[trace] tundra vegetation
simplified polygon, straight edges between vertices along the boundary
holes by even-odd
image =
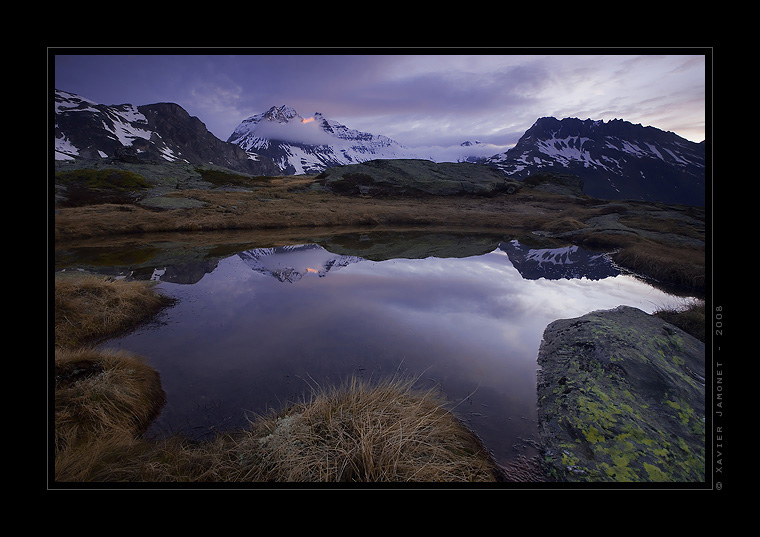
[[[148,441],[141,436],[165,401],[158,376],[139,356],[96,349],[96,344],[150,318],[170,303],[148,283],[58,272],[54,279],[54,360],[49,372],[54,382],[54,478],[55,482],[108,481],[195,482],[386,481],[539,481],[546,478],[537,471],[500,468],[476,436],[453,415],[449,402],[413,389],[412,379],[390,379],[371,386],[354,380],[341,387],[315,387],[312,397],[252,421],[248,430],[220,434],[211,441],[194,442],[180,436]],[[284,238],[308,230],[327,234],[346,229],[449,229],[496,232],[510,237],[543,236],[611,253],[616,264],[656,284],[700,296],[705,289],[705,215],[704,208],[596,199],[525,186],[489,195],[440,196],[423,194],[392,196],[344,195],[328,190],[316,177],[250,177],[208,167],[176,166],[172,168],[116,164],[112,167],[81,170],[63,167],[55,178],[55,214],[51,234],[56,250],[85,241],[109,241],[119,237],[178,232],[213,232],[229,230],[275,231]],[[704,337],[704,312],[698,305],[686,312],[660,312],[670,321]]]

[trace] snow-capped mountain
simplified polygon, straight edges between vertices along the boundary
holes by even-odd
[[[605,199],[627,198],[695,205],[705,205],[705,144],[691,142],[673,133],[616,119],[608,122],[570,118],[559,120],[552,117],[544,117],[537,120],[510,150],[487,159],[486,163],[497,167],[510,177],[522,179],[538,172],[554,171],[573,174],[584,180],[584,194]]]
[[[306,245],[287,246],[268,248],[259,248],[245,251],[237,254],[244,263],[256,272],[272,276],[282,282],[294,283],[300,280],[306,275],[314,275],[318,277],[324,277],[327,273],[358,262],[365,261],[362,257],[334,254],[315,244],[304,244]]]
[[[272,162],[264,158],[256,160],[235,145],[220,140],[210,133],[199,119],[191,116],[178,105],[171,103],[162,103],[140,106],[130,104],[112,105],[103,105],[69,92],[56,89],[54,103],[55,132],[54,151],[56,160],[97,159],[115,158],[119,160],[185,162],[193,164],[213,164],[233,170],[256,175],[274,174],[279,171]]]
[[[271,107],[267,112],[254,115],[242,121],[229,137],[228,142],[236,144],[251,155],[265,156],[273,160],[284,175],[310,174],[319,173],[332,166],[354,164],[376,159],[431,159],[427,156],[420,154],[387,137],[351,129],[318,113],[304,117],[287,105]]]
[[[461,151],[461,155],[457,157],[457,162],[485,163],[488,158],[492,156],[491,154],[483,153],[494,146],[478,141],[470,141],[468,140],[460,144]]]
[[[595,280],[617,275],[620,273],[606,254],[587,251],[574,246],[555,248],[534,249],[522,244],[516,240],[500,243],[498,248],[506,253],[513,265],[524,278],[533,280],[541,278],[552,279],[566,279],[585,278]]]
[[[488,153],[489,149],[499,150],[496,146],[468,140],[457,147],[430,147],[410,149],[387,137],[351,129],[318,113],[304,117],[289,106],[276,106],[242,121],[225,143],[210,133],[200,119],[191,116],[178,104],[162,103],[139,106],[129,104],[103,105],[66,91],[56,90],[54,105],[54,148],[56,160],[87,159],[113,159],[125,161],[186,162],[197,165],[210,164],[253,175],[318,174],[331,167],[388,159],[412,159],[436,162],[479,162],[495,167],[511,179],[523,179],[538,173],[553,172],[575,175],[583,179],[583,194],[605,199],[631,199],[704,206],[706,197],[705,144],[691,142],[673,133],[620,120],[601,121],[546,117],[538,119],[512,149],[498,154]]]

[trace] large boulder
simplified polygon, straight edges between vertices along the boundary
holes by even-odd
[[[674,326],[635,308],[621,306],[612,310],[593,312],[578,318],[554,321],[545,330],[538,356],[538,422],[547,471],[558,481],[625,482],[697,482],[705,480],[705,344]]]
[[[342,194],[375,196],[464,195],[492,195],[502,192],[510,194],[519,190],[520,183],[507,178],[497,169],[486,165],[470,163],[434,162],[426,160],[408,159],[377,159],[358,164],[339,166],[329,168],[317,176],[317,181],[333,192]]]

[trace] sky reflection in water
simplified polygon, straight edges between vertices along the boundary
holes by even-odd
[[[524,279],[504,250],[467,258],[396,259],[378,262],[338,256],[314,246],[304,249],[257,252],[258,257],[243,253],[221,260],[216,269],[191,286],[161,282],[162,291],[180,300],[149,326],[110,342],[105,346],[125,348],[142,355],[159,371],[168,402],[149,434],[180,432],[199,438],[215,430],[244,427],[247,413],[278,409],[308,393],[312,387],[338,384],[353,375],[368,379],[386,378],[395,374],[418,376],[421,388],[438,386],[455,408],[454,412],[476,431],[502,462],[519,455],[536,453],[525,441],[537,440],[536,411],[536,356],[544,328],[552,321],[627,304],[648,312],[681,302],[629,276],[620,275],[601,279]]]

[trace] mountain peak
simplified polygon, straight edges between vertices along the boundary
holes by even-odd
[[[266,156],[276,162],[284,174],[319,173],[332,166],[357,163],[380,158],[388,159],[405,158],[423,158],[387,137],[351,129],[316,112],[312,115],[303,117],[289,105],[272,106],[267,112],[251,116],[240,123],[227,140],[237,145],[249,154]]]
[[[280,106],[272,106],[268,111],[264,113],[262,118],[271,121],[275,121],[279,123],[286,123],[295,118],[302,119],[295,109],[287,105],[282,105]]]

